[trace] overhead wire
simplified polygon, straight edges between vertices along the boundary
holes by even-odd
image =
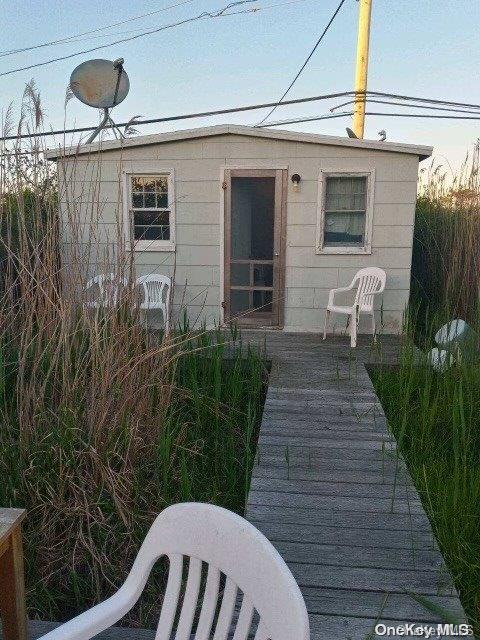
[[[200,118],[244,112],[263,109],[273,106],[275,102],[256,104],[210,111],[198,112],[156,118],[117,123],[118,127],[145,125]],[[69,133],[80,133],[93,131],[97,126],[88,126],[38,132],[33,132],[29,134],[16,135],[12,135],[0,137],[0,141],[23,139],[27,139],[46,136],[59,135],[63,135]],[[346,91],[303,98],[293,99],[284,102],[281,106],[286,106],[343,97],[348,96],[355,95],[355,91]],[[105,129],[112,128],[109,124]]]
[[[402,100],[408,100],[414,102],[419,102],[458,107],[473,108],[480,109],[480,104],[470,103],[466,103],[430,98],[418,97],[399,94],[388,93],[369,90],[365,92],[368,101],[368,96],[383,97]],[[364,92],[356,92],[360,94]]]
[[[479,109],[475,110],[458,109],[451,107],[428,106],[427,104],[413,104],[408,102],[404,102],[383,100],[371,99],[368,97],[360,102],[363,102],[370,104],[378,104],[416,108],[427,108],[432,110],[471,114],[479,113]],[[352,104],[356,104],[360,100],[351,100],[335,106],[330,109],[330,112],[334,112],[338,109]]]
[[[128,34],[140,34],[145,30],[139,28],[116,33],[105,33],[101,34],[96,32],[111,28],[119,24],[141,18],[186,4],[195,0],[183,0],[183,1],[163,8],[163,9],[131,18],[131,19],[82,33],[62,39],[52,41],[20,49],[5,51],[0,51],[0,58],[19,53],[26,52],[40,48],[101,39],[109,37],[122,37]],[[288,1],[254,7],[247,11],[238,12],[234,11],[228,13],[228,17],[242,13],[253,13],[278,7],[306,2],[308,0],[286,0]]]
[[[307,65],[330,28],[340,10],[345,2],[345,0],[340,0],[340,2],[311,51],[295,76],[275,106],[271,110],[256,126],[259,126],[265,122],[274,112],[283,101],[294,85]]]
[[[269,102],[222,109],[188,113],[149,119],[136,120],[118,123],[117,127],[137,126],[210,117],[214,116],[245,112],[269,108],[277,104],[277,102]],[[0,137],[0,141],[27,139],[73,133],[80,133],[92,131],[97,126],[88,126],[84,127],[78,127],[36,132],[18,135],[11,135]],[[480,104],[464,103],[412,96],[404,96],[382,92],[374,92],[366,91],[367,103],[369,94],[395,98],[425,103],[425,108],[430,108],[428,103],[462,106],[478,109],[480,114]],[[345,91],[287,100],[278,105],[282,107],[358,95],[356,91]],[[318,116],[310,116],[301,118],[293,117],[287,120],[276,121],[263,125],[258,125],[262,128],[269,126],[279,126],[283,124],[291,124],[353,115],[351,111],[339,113],[329,113]],[[401,117],[426,117],[453,118],[456,116],[428,114],[397,114]],[[368,115],[397,115],[386,113],[368,112]],[[476,117],[468,118],[461,117],[458,119],[477,119]],[[452,109],[456,113],[463,112]],[[106,125],[105,129],[112,128]]]
[[[403,113],[381,112],[366,111],[365,115],[375,116],[398,117],[423,118],[442,119],[465,120],[480,120],[480,113],[476,116],[462,116],[443,114],[435,114]],[[309,116],[301,118],[295,118],[268,123],[268,125],[260,125],[259,128],[271,127],[317,121],[328,119],[328,114],[324,114],[319,116]],[[339,117],[353,116],[353,112],[343,112],[340,114],[330,114]]]
[[[440,119],[467,120],[480,120],[480,113],[476,116],[462,116],[443,114],[429,114],[407,113],[378,112],[366,112],[366,115],[401,117],[424,118]]]
[[[44,61],[5,71],[0,73],[0,77],[10,75],[18,72],[40,67],[103,49],[119,44],[131,41],[169,29],[199,20],[207,18],[211,19],[244,13],[251,13],[255,11],[253,9],[227,13],[229,9],[239,5],[250,4],[259,0],[237,0],[226,5],[222,8],[214,12],[205,11],[195,16],[149,30],[100,45],[70,54],[61,56]]]
[[[100,32],[154,15],[195,1],[196,0],[181,0],[181,1],[153,11],[128,18],[102,27],[82,32],[75,35],[30,46],[12,50],[0,51],[0,58],[7,56],[60,44],[62,44],[74,41],[78,38]],[[104,34],[97,37],[106,37],[114,34]]]

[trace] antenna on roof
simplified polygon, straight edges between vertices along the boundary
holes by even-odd
[[[130,85],[128,76],[123,67],[124,59],[120,58],[112,62],[108,60],[100,59],[95,59],[84,62],[74,69],[70,78],[70,86],[73,93],[82,103],[95,108],[103,110],[104,114],[102,121],[85,142],[88,144],[92,142],[106,125],[110,124],[117,138],[117,131],[121,138],[125,137],[113,120],[110,115],[110,110],[124,100],[128,94]]]

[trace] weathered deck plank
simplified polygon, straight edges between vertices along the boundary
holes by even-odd
[[[338,338],[324,342],[316,335],[248,332],[245,336],[250,342],[266,342],[268,355],[272,358],[272,367],[246,515],[275,545],[290,567],[304,593],[311,620],[312,639],[355,640],[378,637],[372,633],[377,620],[394,625],[405,622],[432,623],[442,622],[433,612],[409,594],[417,593],[464,621],[464,614],[418,495],[387,427],[386,419],[364,364],[373,361],[395,362],[398,345],[396,338],[386,338],[373,351],[364,340],[355,351],[350,350],[346,341]]]

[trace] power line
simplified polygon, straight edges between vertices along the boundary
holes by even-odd
[[[350,112],[345,112],[333,114],[325,114],[318,116],[288,119],[261,124],[256,125],[256,128],[265,128],[279,126],[283,125],[300,123],[317,121],[322,120],[333,118],[337,118],[349,116],[353,116],[353,111],[348,111]]]
[[[377,112],[366,112],[366,115],[368,115],[402,117],[422,118],[445,119],[472,120],[480,120],[480,112],[478,116],[464,116],[431,114],[405,113],[399,113]]]
[[[82,55],[123,43],[131,41],[175,27],[206,18],[213,18],[224,17],[234,14],[226,13],[230,8],[240,5],[256,2],[258,0],[238,0],[228,4],[221,9],[215,12],[209,12],[205,11],[195,16],[180,21],[142,32],[138,34],[116,40],[111,42],[74,53],[62,56],[45,61],[5,71],[0,73],[0,77],[50,64]],[[236,12],[235,14],[244,13],[252,13],[254,9]]]
[[[271,110],[256,126],[263,124],[273,113],[289,92],[305,68],[329,29],[343,5],[346,0],[341,0],[338,6],[309,54],[301,67],[280,99],[277,104]]]
[[[314,102],[351,96],[357,96],[359,92],[351,91],[340,92],[295,99],[285,100],[280,105],[276,102],[263,103],[223,109],[191,113],[148,119],[118,123],[118,127],[144,125],[177,121],[238,113],[269,108],[276,105],[285,106]],[[96,126],[83,127],[37,132],[29,134],[2,136],[0,141],[27,139],[56,135],[63,135],[69,133],[82,133],[94,130]],[[377,92],[365,91],[368,103],[368,95],[372,94],[381,96],[420,102],[458,106],[462,106],[480,109],[480,104],[476,104],[446,101],[435,99]],[[326,115],[340,117],[352,115],[352,112],[344,112],[340,114],[331,114],[302,118],[294,118],[271,123],[260,126],[263,128],[267,126],[277,126],[283,124],[291,124],[325,119]],[[370,112],[369,115],[383,115]],[[428,103],[424,107],[429,108]],[[436,117],[432,113],[430,117]]]
[[[276,104],[276,102],[264,103],[231,108],[170,116],[159,118],[148,119],[118,123],[118,127],[132,126],[161,123],[221,115],[257,110],[268,108]],[[44,136],[61,135],[68,133],[85,132],[93,131],[97,126],[92,126],[88,127],[84,127],[38,132],[20,135],[12,135],[0,137],[0,141],[35,138]],[[354,95],[353,91],[342,92],[289,100],[283,102],[281,106],[285,106],[338,98]],[[111,128],[111,126],[106,126],[105,129]]]
[[[406,113],[373,112],[367,111],[366,115],[378,116],[395,117],[424,118],[463,120],[480,120],[480,112],[478,116],[466,116],[430,114]],[[294,118],[287,120],[283,120],[270,123],[263,125],[256,125],[260,128],[270,127],[318,121],[323,120],[328,118],[328,115],[319,115],[321,116],[316,116],[300,118]],[[352,116],[354,112],[343,112],[340,114],[329,114],[339,117]]]
[[[470,114],[475,114],[479,113],[478,109],[474,110],[457,109],[452,107],[446,107],[430,106],[427,104],[413,104],[406,102],[405,102],[371,99],[368,96],[361,100],[350,100],[335,106],[329,110],[334,113],[338,109],[361,101],[367,104],[378,104],[416,108],[427,108],[431,110],[445,111]]]
[[[427,103],[457,107],[473,108],[480,109],[480,104],[465,103],[449,101],[437,99],[410,96],[399,94],[386,93],[368,90],[364,93],[367,95],[367,102],[369,95],[380,97],[385,97],[393,99],[407,100],[407,101]],[[362,92],[355,92],[358,94]]]
[[[157,10],[139,15],[133,16],[127,19],[110,24],[105,26],[79,33],[75,35],[18,49],[4,51],[0,51],[0,57],[4,57],[24,52],[70,42],[75,40],[80,37],[96,33],[118,26],[142,19],[168,10],[174,8],[193,2],[195,0],[182,0],[182,1]],[[97,37],[107,37],[113,34],[104,34]]]

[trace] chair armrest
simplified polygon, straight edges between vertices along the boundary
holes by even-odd
[[[109,598],[58,627],[45,635],[41,636],[38,640],[89,640],[110,627],[120,620],[133,606],[137,599],[129,590],[126,590],[122,587],[119,591]]]
[[[351,291],[353,288],[352,284],[347,287],[345,287],[335,288],[330,290],[329,295],[328,305],[334,304],[333,303],[335,294],[337,293]]]

